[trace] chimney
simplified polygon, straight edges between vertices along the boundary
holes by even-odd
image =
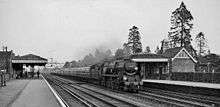
[[[3,46],[3,51],[7,52],[7,46]]]

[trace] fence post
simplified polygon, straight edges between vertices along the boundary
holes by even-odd
[[[195,72],[193,72],[193,79],[192,79],[194,83],[195,81]]]
[[[212,71],[211,80],[213,84],[214,82],[214,68]]]
[[[2,74],[0,70],[0,84],[1,82],[0,86],[3,86],[3,83],[2,85],[3,81]]]
[[[4,72],[3,75],[3,86],[6,86],[6,77]]]

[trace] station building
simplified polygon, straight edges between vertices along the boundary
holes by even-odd
[[[14,56],[16,55],[12,52],[14,51],[7,51],[7,48],[6,50],[0,51],[0,79],[2,79],[2,75],[4,75],[4,79],[6,79],[6,81],[16,77],[20,74],[23,73],[24,69],[24,66],[29,67],[33,70],[35,66],[45,66],[47,63],[47,59],[41,57],[36,55],[30,54],[22,56]]]
[[[13,69],[16,73],[16,75],[22,75],[22,74],[24,70],[24,66],[27,67],[31,67],[29,68],[31,69],[26,72],[30,72],[34,73],[34,67],[37,66],[45,66],[47,63],[47,59],[41,57],[36,55],[30,54],[26,54],[28,55],[20,56],[15,56],[12,60],[12,65]]]
[[[195,68],[197,63],[197,60],[196,60],[188,49],[184,47],[175,47],[177,48],[172,48],[165,50],[162,54],[144,53],[137,54],[133,55],[131,55],[131,59],[136,62],[137,62],[141,70],[142,76],[143,74],[143,79],[170,79],[172,74],[172,73],[179,72],[195,72]]]
[[[169,68],[170,72],[195,72],[195,69],[197,61],[190,52],[188,48],[182,47],[175,47],[177,48],[172,48],[168,49],[163,53],[161,54],[164,56],[168,58],[169,58]]]

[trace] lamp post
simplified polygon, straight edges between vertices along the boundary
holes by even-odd
[[[3,71],[1,69],[0,74],[1,78],[0,76],[1,79],[1,84],[0,85],[3,86]]]
[[[2,86],[6,86],[6,80],[5,76],[8,69],[8,63],[7,56],[8,58],[7,54],[7,46],[3,46],[3,51],[5,51],[6,53],[4,57],[3,55],[4,62],[5,60],[4,65],[6,66],[2,67],[5,69],[1,70],[1,84]]]
[[[206,71],[210,72],[210,62],[208,62],[208,70]]]

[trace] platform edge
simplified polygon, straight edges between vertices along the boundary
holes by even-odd
[[[42,79],[43,78],[47,85],[49,87],[53,94],[56,98],[61,106],[62,107],[69,107],[67,104],[57,92],[48,82],[41,74]]]

